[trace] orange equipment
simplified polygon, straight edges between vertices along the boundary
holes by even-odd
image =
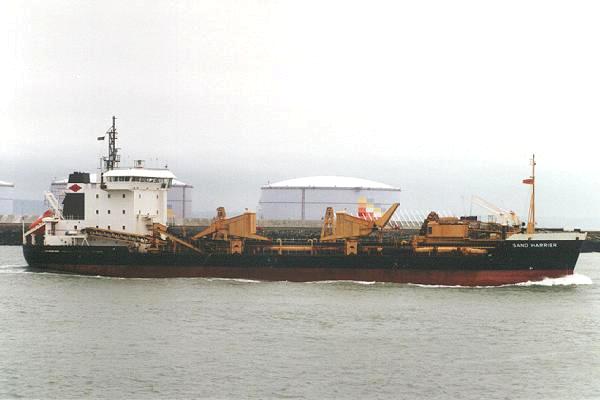
[[[321,241],[335,241],[339,239],[356,239],[368,236],[374,232],[382,230],[387,224],[398,207],[399,203],[393,203],[390,207],[381,217],[375,220],[367,220],[347,214],[347,212],[339,211],[334,215],[333,209],[330,207],[327,208],[321,235]]]
[[[212,234],[213,239],[229,240],[230,238],[241,239],[251,239],[267,241],[269,238],[262,236],[256,234],[256,214],[252,212],[245,212],[244,214],[230,218],[226,218],[225,208],[220,206],[217,210],[217,216],[213,221],[210,226],[193,236],[190,240],[195,240]]]

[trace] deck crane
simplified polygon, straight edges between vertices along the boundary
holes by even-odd
[[[383,215],[376,219],[368,220],[353,216],[343,211],[334,212],[333,207],[327,207],[322,228],[320,241],[325,242],[334,242],[341,239],[345,241],[345,255],[356,255],[358,252],[358,242],[359,238],[368,236],[375,232],[381,233],[384,228],[388,223],[399,206],[399,203],[393,203]]]
[[[190,240],[195,241],[205,237],[209,236],[214,240],[222,240],[230,243],[229,250],[231,254],[242,254],[245,240],[271,241],[269,238],[256,234],[256,213],[247,211],[240,215],[228,218],[224,207],[217,207],[217,215],[213,220],[210,226],[193,236]]]

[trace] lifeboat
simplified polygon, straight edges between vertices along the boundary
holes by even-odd
[[[29,225],[29,230],[30,230],[43,223],[43,219],[48,217],[52,217],[54,214],[53,210],[48,209],[40,216],[33,222]],[[41,227],[35,234],[43,235],[45,231],[45,227]]]

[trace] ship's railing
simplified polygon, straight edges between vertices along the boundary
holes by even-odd
[[[67,214],[62,217],[64,220],[75,221],[83,221],[84,219],[82,215],[77,215]]]
[[[345,250],[345,243],[342,239],[334,242],[323,242],[316,238],[314,239],[278,239],[269,243],[261,242],[246,242],[246,250],[251,254],[298,255],[304,254],[308,255],[325,254],[344,254]],[[373,253],[373,251],[377,252],[384,248],[400,248],[408,245],[408,241],[402,240],[380,241],[375,238],[370,238],[366,240],[362,239],[359,242],[359,252]]]

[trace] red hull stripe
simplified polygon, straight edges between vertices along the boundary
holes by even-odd
[[[477,270],[473,271],[459,270],[372,269],[320,268],[285,268],[251,267],[163,266],[84,265],[51,265],[46,265],[46,269],[89,275],[96,275],[116,277],[149,278],[196,277],[242,279],[273,281],[286,281],[299,282],[345,280],[424,284],[432,285],[493,286],[530,281],[537,281],[547,278],[557,278],[572,274],[574,269],[570,268],[561,269]]]

